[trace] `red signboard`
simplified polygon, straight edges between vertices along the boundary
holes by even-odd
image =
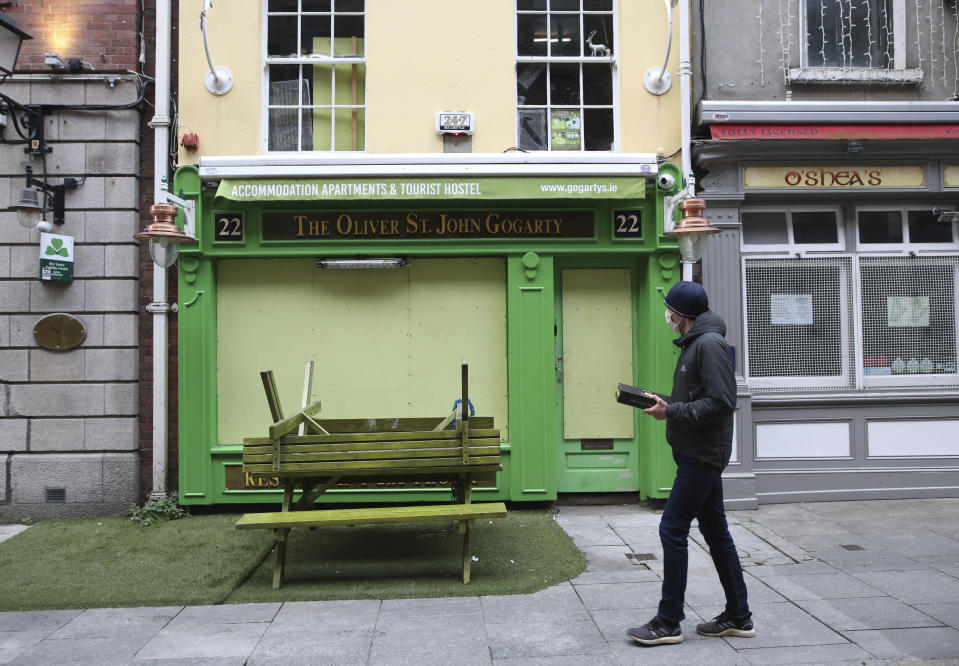
[[[724,140],[811,140],[841,139],[845,140],[868,139],[959,139],[959,125],[943,124],[915,125],[812,125],[790,124],[765,125],[743,124],[712,124],[710,128],[712,138]]]

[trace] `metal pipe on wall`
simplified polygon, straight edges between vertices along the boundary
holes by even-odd
[[[681,104],[681,165],[686,191],[689,197],[695,197],[695,179],[692,169],[691,146],[691,77],[692,73],[690,59],[690,14],[689,0],[680,0],[679,7],[679,69]],[[692,280],[692,264],[682,262],[682,280]]]
[[[153,427],[153,454],[151,499],[159,499],[167,495],[166,483],[168,432],[168,407],[167,403],[168,385],[168,314],[170,307],[167,301],[167,269],[153,264],[153,300],[146,309],[153,314],[152,389]],[[154,203],[166,202],[163,195],[167,185],[170,119],[169,115],[171,40],[171,0],[156,0],[155,116],[149,124],[154,130]]]

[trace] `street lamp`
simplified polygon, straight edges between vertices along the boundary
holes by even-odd
[[[26,228],[37,228],[42,222],[45,211],[49,210],[53,216],[53,223],[58,226],[64,224],[65,218],[65,190],[75,188],[80,184],[78,180],[73,178],[64,178],[64,183],[57,185],[51,185],[32,177],[32,168],[29,162],[23,161],[21,165],[25,173],[25,185],[15,206],[17,210],[19,224]],[[38,188],[44,195],[44,204],[40,203]]]
[[[687,198],[678,203],[683,216],[673,228],[664,233],[667,235],[676,237],[681,257],[684,263],[693,264],[701,259],[705,248],[705,240],[708,235],[719,233],[720,229],[711,226],[708,221],[701,215],[706,206],[705,200],[697,198]]]
[[[21,30],[12,19],[0,11],[0,71],[4,72],[4,77],[12,75],[23,40],[33,37]]]
[[[150,212],[154,220],[145,230],[135,235],[136,240],[149,241],[149,251],[154,263],[163,268],[168,268],[174,264],[179,254],[179,245],[183,243],[192,242],[194,238],[186,234],[175,225],[174,220],[178,211],[177,207],[168,203],[157,203],[150,207]]]

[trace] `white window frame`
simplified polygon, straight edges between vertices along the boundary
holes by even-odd
[[[855,243],[858,250],[865,252],[887,252],[906,253],[925,252],[939,254],[953,250],[959,250],[959,223],[952,222],[952,233],[953,241],[949,243],[911,243],[909,237],[908,211],[930,210],[934,207],[927,204],[921,205],[891,205],[885,206],[879,205],[855,206]],[[863,243],[859,241],[859,211],[881,211],[885,212],[896,211],[900,213],[900,219],[903,241],[899,243]],[[953,208],[942,208],[942,210],[953,210]]]
[[[954,386],[959,382],[958,374],[924,374],[866,375],[864,369],[864,358],[862,300],[856,297],[862,290],[861,279],[860,258],[871,257],[891,257],[890,253],[864,253],[856,254],[853,263],[855,278],[854,286],[856,304],[854,315],[856,320],[857,336],[854,342],[856,349],[855,355],[858,384],[862,389],[895,387]],[[954,342],[959,348],[959,261],[953,266],[954,314],[955,329],[954,333]],[[929,259],[953,257],[956,253],[938,253]]]
[[[788,243],[784,244],[746,244],[741,233],[742,321],[744,336],[744,370],[749,388],[771,391],[794,390],[798,392],[809,390],[821,391],[833,386],[841,390],[938,387],[955,387],[959,382],[957,374],[928,374],[866,375],[864,368],[864,329],[862,293],[861,259],[872,257],[899,257],[906,254],[922,256],[926,262],[959,256],[959,222],[953,222],[953,243],[909,243],[908,212],[934,208],[929,203],[893,203],[889,205],[853,205],[853,248],[848,252],[834,252],[837,246],[820,244],[798,244],[793,242],[792,211],[836,211],[838,244],[845,248],[846,226],[843,222],[843,208],[828,206],[753,206],[741,208],[741,213],[784,213],[786,218]],[[754,377],[749,374],[749,325],[746,270],[749,259],[769,259],[780,258],[787,260],[794,255],[796,260],[845,257],[849,259],[849,268],[841,265],[840,280],[850,285],[850,292],[841,291],[839,307],[843,313],[852,308],[851,321],[842,316],[840,332],[842,339],[842,374],[824,377]],[[900,243],[867,244],[859,242],[859,211],[899,211],[904,241]],[[956,330],[953,341],[959,348],[959,261],[953,265],[953,281]],[[844,275],[848,269],[852,275]]]
[[[820,206],[810,205],[806,206],[752,206],[741,209],[741,214],[752,213],[783,213],[786,217],[787,243],[783,244],[747,244],[745,240],[745,233],[740,233],[740,245],[742,252],[752,254],[772,254],[816,252],[845,252],[845,240],[842,208],[838,206]],[[797,243],[794,241],[792,212],[831,212],[835,214],[837,243]]]
[[[366,104],[358,105],[350,105],[336,104],[336,71],[334,65],[359,65],[366,66],[366,47],[361,57],[310,57],[268,56],[269,16],[284,14],[302,16],[302,4],[299,0],[297,12],[268,12],[269,0],[263,0],[261,14],[262,21],[261,58],[264,64],[261,85],[261,149],[264,154],[279,155],[315,152],[322,153],[348,153],[361,154],[366,152],[366,127],[363,123],[364,142],[364,150],[336,150],[336,133],[335,118],[337,110],[348,109],[366,110]],[[296,105],[295,109],[329,110],[332,120],[330,126],[330,150],[314,150],[278,151],[269,149],[269,124],[270,106],[269,99],[270,65],[329,65],[331,69],[331,97],[330,104],[313,104],[309,106]],[[367,3],[364,3],[364,12],[334,12],[337,14],[362,15],[364,19],[364,35],[365,27]],[[298,113],[298,138],[302,133],[302,113]],[[319,14],[327,14],[327,12],[306,12],[306,15]],[[300,38],[299,31],[295,43],[299,46]],[[276,108],[294,108],[292,107],[272,107]]]
[[[751,389],[772,390],[793,389],[800,391],[807,389],[821,390],[832,387],[843,390],[849,389],[851,377],[856,368],[850,364],[850,358],[857,358],[851,353],[850,344],[856,349],[856,341],[851,339],[849,327],[850,323],[846,317],[840,317],[841,363],[842,370],[840,374],[810,377],[780,376],[752,377],[749,373],[749,357],[750,359],[746,267],[749,259],[772,259],[767,255],[751,255],[741,257],[743,320],[744,371],[748,385]],[[848,312],[850,298],[855,296],[841,289],[838,313]],[[840,273],[839,279],[841,285],[850,284],[850,289],[856,288],[851,278],[846,274],[849,268],[839,263]],[[851,256],[846,254],[830,254],[812,258],[842,258]],[[781,257],[786,261],[796,261],[798,266],[802,264],[804,257]],[[851,257],[850,262],[854,267],[855,261]],[[852,321],[855,331],[855,314]]]
[[[882,84],[920,84],[923,77],[921,69],[906,69],[907,40],[906,0],[892,0],[892,19],[893,49],[891,66],[887,68],[877,67],[825,67],[808,62],[808,31],[806,15],[806,3],[812,0],[799,0],[799,67],[790,69],[787,76],[792,83],[839,83],[853,81]]]
[[[533,15],[550,13],[548,0],[546,10],[520,10],[516,8],[516,0],[513,0],[514,27],[513,34],[514,65],[513,72],[513,93],[515,145],[520,146],[520,130],[518,120],[518,113],[521,109],[516,100],[516,67],[523,63],[564,64],[595,64],[608,63],[611,68],[612,92],[613,137],[609,151],[589,151],[585,149],[585,135],[581,133],[581,146],[579,150],[566,150],[554,151],[550,146],[546,150],[537,152],[554,152],[572,155],[587,153],[609,153],[620,152],[620,100],[617,53],[619,53],[620,27],[617,22],[619,14],[619,0],[612,0],[612,10],[608,12],[582,10],[582,0],[578,11],[562,11],[556,13],[571,14],[580,14],[580,30],[585,48],[586,33],[583,29],[583,13],[598,14],[609,14],[612,18],[614,29],[612,52],[610,56],[578,56],[574,57],[556,56],[519,56],[516,36],[518,32],[518,22],[520,14]],[[545,109],[547,121],[547,135],[550,130],[551,110],[579,110],[582,123],[585,116],[585,110],[590,108],[607,109],[608,105],[587,105],[582,101],[576,106],[558,104],[532,105],[522,104],[522,110]],[[546,90],[549,96],[550,83],[549,78],[549,67],[547,66]],[[583,87],[581,67],[579,72],[581,92]]]

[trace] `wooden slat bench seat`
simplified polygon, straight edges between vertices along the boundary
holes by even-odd
[[[243,439],[243,471],[257,477],[277,477],[284,490],[282,511],[246,514],[237,521],[236,529],[274,529],[276,544],[273,586],[276,590],[283,582],[287,539],[291,528],[456,520],[463,535],[463,583],[470,582],[470,522],[475,519],[505,517],[505,503],[471,503],[472,485],[479,483],[495,484],[495,473],[501,469],[500,434],[489,417],[470,417],[467,409],[462,416],[414,418],[318,419],[319,403],[308,405],[292,416],[284,418],[270,372],[261,373],[274,420],[267,437]],[[314,507],[319,495],[337,484],[347,482],[390,482],[413,480],[451,481],[453,504],[324,509]],[[467,404],[467,369],[464,361],[462,404]],[[293,501],[295,487],[301,487],[300,499]]]
[[[505,517],[507,513],[505,504],[491,502],[465,505],[450,504],[385,507],[368,507],[344,509],[327,509],[287,512],[269,512],[244,515],[236,524],[237,529],[248,529],[265,528],[280,529],[294,526],[307,527],[356,525],[361,524],[379,524],[436,521],[487,519]]]

